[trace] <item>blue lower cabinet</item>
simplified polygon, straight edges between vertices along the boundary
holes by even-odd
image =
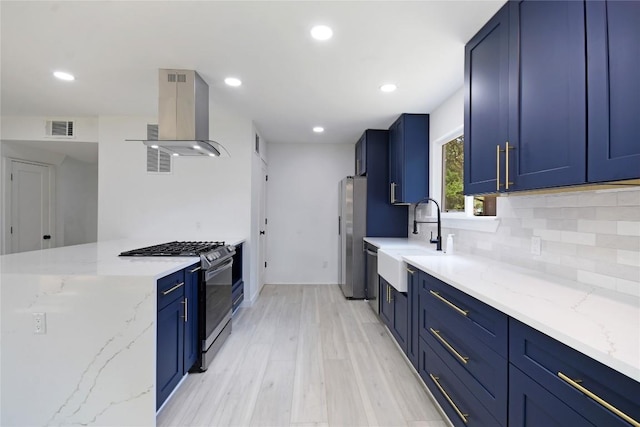
[[[157,323],[157,360],[156,383],[156,410],[161,406],[182,378],[184,370],[184,309],[183,298],[178,298],[163,308],[158,312]]]
[[[464,383],[451,370],[447,365],[433,350],[422,337],[420,337],[419,350],[420,354],[419,363],[419,374],[454,426],[459,427],[491,427],[501,425],[467,388]]]
[[[244,284],[243,280],[238,280],[233,284],[232,289],[232,311],[234,314],[240,306],[244,298]]]
[[[510,364],[509,375],[509,427],[565,427],[570,426],[581,427],[596,426],[585,419],[560,400],[514,366]]]
[[[185,270],[185,295],[183,304],[185,305],[184,327],[185,331],[184,340],[184,360],[183,373],[187,373],[197,360],[198,356],[198,291],[200,276],[199,264],[195,264]]]
[[[416,370],[418,369],[419,351],[419,271],[410,265],[408,268],[408,303],[409,307],[408,320],[408,332],[407,355],[412,364]]]
[[[391,285],[383,278],[379,275],[379,293],[378,297],[380,301],[380,316],[383,321],[389,328],[389,329],[393,329],[393,311],[394,307],[391,295],[393,289]]]
[[[617,409],[640,424],[640,383],[606,366],[538,331],[514,319],[510,319],[509,328],[509,355],[511,363],[553,395],[594,425],[610,427],[627,427],[631,424],[602,404],[588,397],[580,388],[592,393],[604,402]]]
[[[393,321],[391,330],[398,343],[406,355],[408,349],[409,329],[408,323],[409,319],[409,311],[408,298],[407,294],[398,291],[392,287],[391,290],[391,295],[393,306]]]

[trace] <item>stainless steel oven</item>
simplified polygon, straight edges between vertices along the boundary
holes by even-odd
[[[232,294],[232,269],[235,250],[234,246],[223,246],[212,251],[201,255],[201,265],[202,269],[199,292],[199,330],[200,355],[192,370],[205,371],[231,332]]]

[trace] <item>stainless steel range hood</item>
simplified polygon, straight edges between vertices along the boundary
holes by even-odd
[[[184,156],[206,156],[217,157],[228,151],[219,143],[209,139],[209,86],[195,70],[184,70],[159,69],[158,140],[141,140],[145,145],[165,151],[173,155]]]

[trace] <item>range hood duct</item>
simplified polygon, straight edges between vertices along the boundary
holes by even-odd
[[[188,70],[160,69],[159,74],[158,132],[158,140],[141,140],[145,145],[162,150],[176,156],[207,156],[216,157],[221,156],[223,151],[228,154],[227,150],[219,143],[209,139],[209,86],[196,71]]]

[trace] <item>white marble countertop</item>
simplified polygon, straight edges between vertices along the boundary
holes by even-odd
[[[408,254],[402,257],[406,262],[526,324],[552,337],[635,380],[640,382],[640,299],[603,289],[544,274],[481,257],[464,254],[437,256]],[[422,245],[427,253],[436,252],[432,246],[411,239],[385,238],[365,238],[365,240],[381,249],[400,250],[404,247],[413,250]]]
[[[0,320],[2,349],[0,387],[0,425],[25,426],[46,425],[154,426],[156,422],[156,355],[157,279],[198,262],[200,257],[118,257],[120,252],[178,239],[156,238],[108,241],[0,256]],[[34,313],[45,317],[44,334],[34,334]],[[237,245],[245,239],[223,239],[228,244]],[[192,240],[211,241],[205,237]]]
[[[127,239],[106,241],[42,250],[0,256],[0,273],[7,274],[87,275],[102,276],[135,276],[159,278],[171,273],[187,267],[199,261],[199,257],[118,257],[121,252],[147,246],[164,243],[172,240],[153,238],[155,239]],[[245,242],[242,238],[223,239],[228,244],[235,245]],[[204,241],[208,241],[213,239],[198,239]]]

